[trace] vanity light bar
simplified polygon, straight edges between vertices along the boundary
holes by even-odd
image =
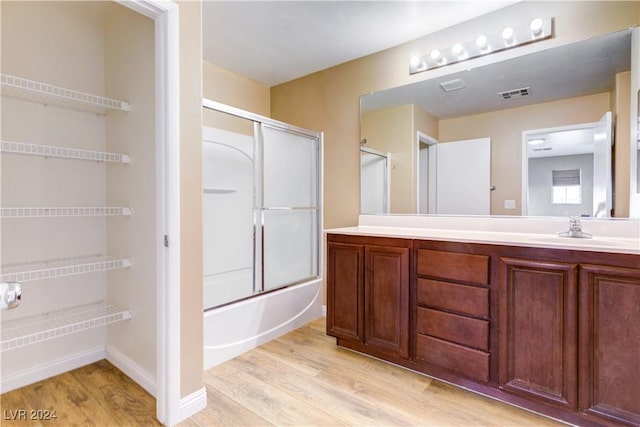
[[[427,54],[420,56],[414,56],[410,59],[409,70],[410,75],[460,62],[501,51],[551,38],[553,34],[552,18],[535,18],[529,24],[516,27],[505,27],[501,32],[492,34],[479,34],[475,40],[462,43],[457,43],[447,49],[433,49]]]

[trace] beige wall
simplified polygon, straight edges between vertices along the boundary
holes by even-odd
[[[526,21],[537,16],[552,16],[555,20],[555,35],[553,39],[485,57],[472,62],[478,65],[618,30],[638,24],[640,2],[537,2],[531,1],[518,3],[506,8],[414,41],[271,88],[271,112],[273,118],[304,127],[325,131],[324,208],[325,227],[329,228],[356,224],[359,205],[359,99],[360,95],[459,71],[473,63],[453,65],[413,76],[408,75],[408,59],[416,52],[424,52],[434,46],[449,46],[461,39],[471,39],[488,28],[502,28],[508,24]]]
[[[487,137],[491,137],[491,182],[496,188],[491,194],[491,215],[519,215],[521,212],[522,132],[526,130],[543,129],[584,123],[597,122],[610,107],[610,94],[607,92],[594,95],[544,103],[452,119],[439,121],[439,139],[441,143],[459,140]],[[516,210],[504,210],[504,200],[516,200]]]
[[[410,213],[415,212],[412,196],[415,186],[412,174],[413,169],[413,105],[408,104],[397,107],[370,112],[363,115],[361,124],[362,128],[362,137],[367,139],[366,147],[391,154],[390,169],[390,189],[391,193],[390,204],[390,211],[396,213]]]
[[[203,61],[203,97],[267,117],[270,117],[270,88],[267,86],[254,80],[239,75],[205,61]]]
[[[107,219],[107,254],[128,254],[136,268],[112,271],[108,274],[107,301],[130,310],[135,314],[129,322],[113,324],[109,329],[107,345],[132,359],[151,377],[156,378],[156,335],[148,332],[156,330],[156,179],[156,160],[154,155],[148,155],[156,152],[155,115],[155,60],[154,49],[155,43],[154,24],[152,20],[119,4],[107,17],[105,27],[105,54],[106,94],[111,97],[127,100],[132,106],[131,112],[123,113],[112,113],[107,116],[107,151],[129,153],[134,161],[130,166],[107,167],[107,205],[122,205],[130,207],[135,214],[126,219],[115,217]]]
[[[621,179],[620,177],[630,176],[630,163],[629,154],[631,151],[630,125],[631,83],[631,72],[625,72],[616,75],[615,87],[611,97],[611,109],[615,126],[614,139],[615,137],[614,154],[614,169],[618,178],[614,182],[614,186],[613,190],[615,195],[614,208],[615,216],[620,217],[628,217],[630,213],[630,200],[628,196],[630,192],[630,183],[629,179]]]
[[[202,30],[201,26],[202,14],[200,2],[185,0],[179,1],[180,109],[181,225],[181,352],[181,398],[202,388],[203,366],[203,310],[202,219],[201,162],[202,152],[201,145],[202,119],[201,108],[202,86]]]
[[[430,115],[416,105],[414,107],[414,130],[425,134],[433,138],[437,139],[439,138],[438,119]]]
[[[417,130],[437,139],[438,134],[438,121],[418,107],[412,104],[407,104],[401,106],[369,112],[361,115],[361,138],[368,140],[365,147],[374,149],[391,154],[390,185],[390,213],[417,213],[417,182],[415,166],[417,161]]]
[[[208,62],[203,61],[203,96],[208,99],[267,117],[270,117],[270,88],[258,82],[231,72]],[[226,114],[203,109],[203,125],[253,136],[253,123],[247,120],[234,117]]]

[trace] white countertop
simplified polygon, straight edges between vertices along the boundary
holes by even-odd
[[[573,238],[559,237],[557,233],[568,228],[568,220],[563,218],[547,219],[538,218],[529,220],[525,218],[508,218],[430,217],[406,216],[375,216],[369,215],[360,217],[360,226],[330,229],[324,230],[328,233],[386,237],[428,239],[447,241],[563,249],[632,254],[640,254],[640,235],[639,220],[586,220],[582,222],[583,230],[594,235],[592,238]],[[512,230],[520,228],[522,232]]]

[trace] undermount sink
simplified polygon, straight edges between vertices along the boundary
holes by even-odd
[[[576,238],[556,236],[546,236],[542,237],[533,237],[529,239],[532,242],[553,244],[562,245],[585,246],[608,247],[616,247],[635,248],[637,249],[640,244],[637,240],[628,239],[624,241],[618,240],[594,237],[590,238]]]

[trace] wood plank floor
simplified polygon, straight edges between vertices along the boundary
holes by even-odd
[[[406,426],[541,426],[562,425],[551,420],[454,387],[396,366],[337,347],[333,338],[326,336],[324,319],[320,319],[205,372],[204,380],[208,398],[207,408],[181,423],[182,427],[207,426]],[[159,424],[155,417],[155,400],[106,360],[0,395],[0,426],[153,426]],[[56,411],[56,420],[32,419],[32,410]],[[26,411],[26,419],[15,419],[19,410]]]
[[[320,319],[207,371],[204,378],[208,399],[207,408],[180,424],[184,427],[207,426],[406,426],[542,426],[563,425],[554,421],[475,394],[390,364],[337,347],[333,338],[326,336],[324,319]]]
[[[98,362],[4,394],[0,395],[0,425],[5,426],[155,426],[161,425],[155,417],[155,399],[123,373],[105,360]]]

